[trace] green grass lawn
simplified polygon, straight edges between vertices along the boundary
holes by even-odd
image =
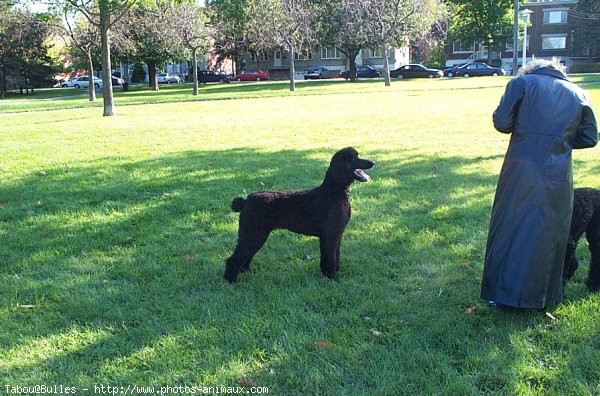
[[[585,290],[586,264],[566,287],[566,302],[549,312],[512,313],[488,309],[478,296],[491,202],[509,136],[495,132],[490,119],[509,78],[394,81],[388,89],[379,81],[299,82],[295,93],[289,93],[286,81],[203,86],[194,98],[189,85],[163,87],[158,93],[139,86],[126,93],[115,91],[118,117],[102,117],[102,99],[90,104],[85,93],[72,89],[55,89],[0,101],[0,394],[6,394],[6,386],[57,385],[93,389],[94,385],[185,386],[268,387],[270,395],[592,395],[600,393],[600,295]],[[235,245],[238,215],[228,208],[233,197],[260,190],[310,188],[320,183],[333,152],[353,145],[363,157],[376,161],[370,183],[352,185],[353,216],[343,237],[341,270],[336,281],[325,279],[319,271],[318,240],[284,231],[274,232],[253,261],[253,269],[232,286],[222,279],[225,261]],[[576,186],[600,187],[600,164],[598,148],[574,152]],[[576,77],[599,107],[599,79]],[[583,262],[590,257],[582,243],[579,252]]]

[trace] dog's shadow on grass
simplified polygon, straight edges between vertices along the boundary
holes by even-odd
[[[323,358],[325,366],[340,358],[339,383],[351,365],[392,349],[399,354],[420,355],[454,368],[453,360],[468,359],[469,350],[462,337],[471,337],[476,345],[493,336],[498,344],[508,344],[512,333],[539,321],[534,315],[516,319],[516,324],[490,330],[498,316],[479,306],[478,289],[487,224],[497,175],[484,166],[501,158],[428,157],[379,151],[360,154],[376,161],[371,183],[352,185],[353,216],[342,242],[342,266],[338,281],[331,281],[320,275],[317,239],[276,231],[254,259],[252,272],[243,275],[234,286],[223,281],[224,261],[235,245],[238,216],[228,208],[232,198],[255,191],[312,188],[321,182],[332,152],[318,151],[257,152],[246,148],[225,151],[187,152],[134,162],[111,157],[93,164],[70,164],[32,171],[23,178],[5,183],[0,194],[0,234],[2,238],[0,288],[3,328],[0,345],[8,358],[0,371],[7,379],[17,369],[31,378],[83,386],[103,380],[124,384],[151,377],[156,384],[176,383],[183,378],[233,385],[249,377],[264,384],[273,381],[271,370],[285,373],[299,362],[309,362],[323,349],[339,348],[332,356]],[[505,386],[503,362],[483,348],[483,361],[499,367],[486,386]],[[292,376],[285,381],[292,390],[308,381],[318,381],[319,375],[308,371],[304,377]],[[408,358],[391,362],[388,354],[383,360],[403,371],[408,369]],[[419,373],[408,373],[401,381],[424,381]],[[364,383],[376,380],[365,370]]]

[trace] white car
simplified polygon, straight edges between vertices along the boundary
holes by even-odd
[[[64,86],[79,88],[88,88],[90,83],[90,80],[88,76],[83,76],[75,78],[66,81]],[[97,89],[102,87],[102,81],[99,77],[94,77],[94,85]]]
[[[157,75],[157,82],[160,84],[164,84],[179,83],[181,82],[181,78],[177,75],[175,75],[167,73],[161,73]]]
[[[60,85],[62,87],[73,87],[73,80],[74,82],[75,78],[70,78],[72,79],[68,79],[61,82]]]

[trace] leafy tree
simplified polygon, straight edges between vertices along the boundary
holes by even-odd
[[[234,64],[232,68],[235,73],[239,68],[240,58],[248,46],[246,38],[247,24],[253,20],[247,6],[249,0],[207,0],[207,6],[210,23],[212,27],[211,32],[214,50],[214,53],[218,56],[218,60],[221,61],[228,58],[233,60]]]
[[[0,98],[4,98],[7,92],[9,75],[20,81],[21,90],[25,87],[26,91],[33,90],[30,82],[34,80],[41,80],[46,75],[52,72],[52,61],[47,53],[50,48],[49,39],[51,32],[50,28],[44,19],[25,10],[10,7],[11,3],[4,1],[0,12]]]
[[[597,0],[579,0],[573,11],[569,16],[573,22],[575,39],[573,43],[573,52],[577,55],[589,54],[590,58],[600,61],[600,2]]]
[[[130,28],[129,34],[135,46],[135,58],[145,63],[148,67],[150,85],[154,91],[159,91],[157,80],[157,70],[162,64],[182,59],[186,56],[186,50],[181,40],[173,13],[173,9],[168,2],[162,1],[153,1],[152,3],[142,4],[133,11],[129,16],[127,22]]]
[[[448,0],[452,17],[450,20],[449,31],[450,36],[461,41],[466,42],[484,43],[488,48],[488,62],[492,62],[492,49],[500,49],[505,43],[507,38],[512,37],[513,15],[513,0],[480,0],[476,1],[468,0]],[[505,34],[499,33],[497,32],[505,32]]]
[[[356,59],[362,48],[368,48],[373,46],[372,38],[369,33],[367,14],[363,10],[361,6],[360,0],[336,0],[334,1],[325,1],[323,5],[323,12],[319,13],[318,22],[318,27],[319,33],[322,38],[321,43],[326,46],[333,46],[339,49],[347,58],[349,62],[349,74],[351,82],[356,80]]]
[[[266,8],[264,2],[260,0],[248,0],[247,5],[247,10],[248,14],[253,16],[246,23],[244,46],[245,50],[255,55],[259,70],[260,66],[261,55],[265,52],[273,49],[278,43],[276,33],[272,24],[270,10]]]

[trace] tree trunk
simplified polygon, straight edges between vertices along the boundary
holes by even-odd
[[[116,108],[115,108],[113,95],[111,73],[112,71],[110,55],[110,10],[108,0],[99,0],[100,18],[100,27],[102,56],[102,63],[103,95],[104,109],[103,116],[116,116]]]
[[[87,66],[88,64],[87,70],[88,68],[87,72],[89,77],[89,85],[88,89],[89,93],[89,101],[94,102],[96,99],[94,80],[94,71],[92,58],[90,49],[88,47],[85,52],[86,56]]]
[[[130,82],[129,69],[129,62],[127,61],[125,65],[124,72],[122,76],[123,83],[122,87],[123,91],[128,91],[129,86]]]
[[[384,68],[384,72],[385,86],[391,86],[390,76],[389,63],[387,46],[385,42],[381,45],[382,56],[383,58]]]
[[[356,58],[358,55],[358,51],[354,50],[348,50],[346,53],[349,63],[348,68],[349,66],[349,80],[353,82],[356,81]]]
[[[156,66],[153,62],[151,63],[147,63],[148,68],[149,84],[153,92],[154,91],[159,91],[159,88],[157,80],[157,71]]]
[[[196,96],[198,95],[198,80],[197,59],[197,50],[196,48],[192,48],[192,71],[193,91],[193,95]]]
[[[289,74],[290,82],[290,91],[293,92],[295,91],[295,82],[294,78],[295,72],[295,65],[294,58],[295,54],[293,46],[290,46],[289,56],[290,56],[289,62],[290,68]]]
[[[3,68],[0,72],[0,99],[2,99],[6,98],[7,92],[7,86],[8,86],[6,77],[6,73],[3,66]]]

